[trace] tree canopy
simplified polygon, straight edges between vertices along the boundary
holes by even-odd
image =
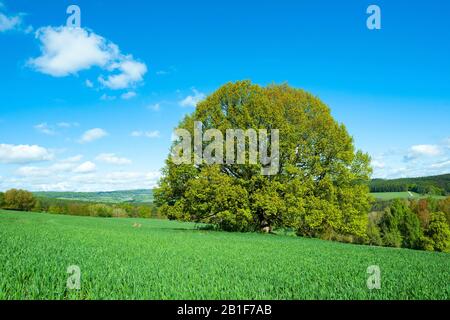
[[[3,204],[7,209],[13,210],[30,211],[34,206],[36,201],[32,193],[24,190],[11,189],[7,191],[4,195]]]
[[[222,229],[238,231],[259,230],[271,231],[275,227],[294,227],[298,234],[332,239],[339,236],[366,237],[367,215],[370,205],[368,185],[371,172],[369,155],[355,149],[352,138],[344,125],[334,120],[328,107],[316,97],[302,90],[291,87],[285,84],[262,87],[247,81],[226,84],[197,105],[196,111],[185,117],[178,126],[194,135],[194,122],[202,122],[204,130],[217,129],[225,135],[228,129],[279,130],[279,170],[277,175],[261,175],[261,169],[265,164],[194,164],[175,164],[171,157],[167,159],[159,187],[155,192],[155,200],[164,214],[173,219],[210,223]],[[227,157],[226,151],[222,156]]]

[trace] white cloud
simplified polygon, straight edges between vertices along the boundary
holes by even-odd
[[[22,167],[17,170],[17,172],[20,176],[29,177],[47,176],[53,173],[46,168],[36,167],[29,166],[25,166],[27,167]]]
[[[26,166],[19,168],[16,172],[16,176],[3,177],[0,181],[0,189],[5,190],[13,188],[20,188],[35,191],[108,191],[119,190],[142,189],[149,189],[155,187],[160,176],[160,171],[111,171],[113,172],[97,171],[96,164],[90,161],[79,164],[83,156],[79,155],[57,161],[49,166]]]
[[[94,86],[93,82],[88,79],[85,81],[85,83],[86,87],[91,88],[95,87]]]
[[[58,127],[65,128],[69,128],[71,127],[71,123],[65,122],[61,122],[57,124]]]
[[[88,162],[85,162],[76,167],[73,171],[75,173],[80,173],[84,174],[87,173],[91,173],[95,171],[96,169],[96,164],[90,161],[86,161]]]
[[[159,111],[161,107],[159,103],[157,103],[155,104],[149,105],[147,108],[154,111]]]
[[[170,66],[167,70],[163,70],[161,69],[155,72],[156,75],[159,76],[164,76],[168,75],[177,71],[176,67],[172,66]]]
[[[55,183],[42,182],[39,184],[32,184],[31,190],[42,191],[57,191],[61,192],[66,191],[71,191],[71,186],[68,182],[64,181],[59,182]]]
[[[379,160],[372,160],[371,164],[373,168],[377,169],[381,169],[385,168],[385,163]]]
[[[20,167],[17,171],[17,175],[25,177],[46,177],[51,180],[56,176],[62,173],[68,173],[73,172],[78,173],[84,169],[88,169],[90,164],[88,161],[80,166],[79,163],[83,157],[82,155],[77,155],[57,161],[49,166],[39,166],[41,167],[33,166],[28,166]]]
[[[0,11],[4,12],[0,12],[0,33],[14,30],[28,34],[33,31],[33,27],[30,25],[24,25],[24,21],[23,17],[27,14],[21,13],[11,14],[6,12],[5,5],[0,2]]]
[[[449,148],[450,148],[450,137],[446,139],[445,140],[444,142],[446,147]]]
[[[437,163],[433,163],[431,166],[431,168],[437,169],[441,169],[446,168],[450,169],[450,160],[444,160],[446,161],[442,161]]]
[[[95,128],[85,132],[79,141],[81,143],[88,143],[102,138],[107,136],[108,134],[106,131],[100,128]]]
[[[22,18],[19,16],[8,16],[2,13],[0,13],[0,32],[3,32],[16,29],[20,27],[22,23]]]
[[[147,67],[144,63],[138,62],[133,60],[131,56],[128,56],[125,60],[114,64],[109,68],[111,71],[118,70],[120,74],[109,75],[106,79],[102,76],[98,77],[99,82],[103,84],[104,86],[114,90],[120,89],[124,89],[133,86],[142,81],[144,76],[147,72]]]
[[[121,95],[121,98],[125,100],[128,100],[133,98],[136,97],[137,93],[136,95],[136,92],[132,91],[128,91],[130,92],[127,92]]]
[[[206,96],[205,94],[198,91],[194,88],[193,90],[192,88],[193,94],[188,96],[184,99],[179,102],[180,106],[185,107],[196,107],[196,106],[198,103],[206,98]]]
[[[374,170],[373,177],[390,179],[399,178],[414,177],[429,176],[450,173],[450,149],[445,148],[445,140],[438,144],[422,144],[412,145],[408,150],[392,149],[379,155],[374,156],[372,163]]]
[[[109,164],[120,165],[126,165],[131,164],[132,161],[126,158],[116,156],[114,153],[105,153],[98,155],[96,158],[97,161],[102,162]]]
[[[105,101],[112,101],[116,100],[116,96],[110,96],[106,94],[103,94],[100,98],[100,100]]]
[[[434,156],[440,155],[441,153],[440,147],[435,145],[416,145],[412,147],[411,146],[411,151],[415,154],[419,155]]]
[[[81,28],[57,27],[45,27],[37,30],[36,36],[41,42],[41,56],[37,58],[29,60],[29,64],[37,70],[37,71],[57,77],[62,77],[77,73],[80,71],[89,69],[94,66],[102,67],[106,67],[108,63],[118,55],[118,47],[111,43],[107,42],[104,38],[86,30]]]
[[[50,125],[47,123],[41,123],[34,126],[34,130],[35,129],[41,133],[48,135],[54,135],[58,133],[55,129],[55,127],[67,129],[73,127],[77,127],[80,125],[76,122],[60,122],[55,125]]]
[[[151,132],[146,132],[145,135],[146,137],[151,138],[156,138],[160,137],[160,132],[158,131],[149,131]]]
[[[144,63],[134,60],[132,55],[125,55],[121,54],[119,47],[113,43],[89,30],[81,28],[59,27],[44,27],[37,30],[36,37],[41,43],[41,56],[29,60],[28,64],[37,71],[56,77],[63,77],[76,74],[81,71],[97,67],[112,73],[105,78],[101,76],[97,78],[104,86],[113,89],[124,89],[133,86],[142,81],[147,71],[147,67]],[[93,86],[92,81],[88,80],[84,84],[89,87]]]
[[[55,135],[56,133],[53,129],[49,127],[47,123],[40,123],[42,124],[35,125],[34,128],[38,131],[44,134],[49,135]]]
[[[20,167],[17,171],[17,172],[20,176],[29,177],[50,177],[51,180],[51,176],[62,172],[67,172],[71,170],[72,166],[68,163],[64,164],[62,163],[58,163],[48,167],[40,167],[30,166]]]
[[[38,175],[36,176],[24,176],[5,179],[0,181],[0,187],[4,190],[12,188],[21,188],[34,191],[77,191],[82,192],[105,191],[140,189],[150,189],[155,187],[160,176],[159,171],[151,171],[149,172],[105,172],[72,174],[55,174],[51,176]]]
[[[433,157],[441,155],[442,153],[441,147],[437,145],[415,145],[410,148],[410,150],[409,154],[404,157],[404,160],[407,161],[413,160],[424,156],[427,157]]]
[[[118,172],[110,172],[103,174],[89,174],[73,176],[69,181],[75,185],[79,186],[80,191],[106,191],[119,190],[142,189],[149,189],[155,187],[160,176],[160,172],[156,171],[144,172],[128,172],[120,171]]]
[[[402,178],[407,176],[408,170],[406,167],[386,167],[382,169],[376,169],[375,167],[374,177],[373,175],[374,178],[391,179],[398,178]]]
[[[45,148],[37,145],[20,145],[0,144],[0,163],[27,163],[45,161],[51,160],[53,158],[53,154]]]
[[[56,124],[58,125],[57,126],[61,128],[65,128],[78,127],[79,125],[79,123],[75,122],[60,122]]]
[[[29,34],[33,32],[34,30],[33,26],[30,25],[26,27],[23,31],[25,34]]]
[[[156,138],[160,137],[160,132],[156,130],[154,131],[134,131],[129,134],[133,137],[143,137],[152,138]]]
[[[73,163],[81,161],[81,160],[83,157],[83,155],[78,155],[74,156],[67,158],[63,160],[62,161],[62,162],[69,163]]]

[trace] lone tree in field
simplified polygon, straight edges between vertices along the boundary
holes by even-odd
[[[195,122],[201,122],[204,130],[219,129],[225,137],[227,129],[279,130],[279,170],[277,175],[261,175],[261,164],[194,164],[175,164],[171,156],[167,160],[159,187],[155,192],[155,200],[161,211],[172,219],[210,223],[223,230],[238,231],[260,230],[269,231],[276,227],[294,227],[298,234],[329,239],[347,237],[351,240],[365,237],[370,199],[367,184],[371,173],[369,156],[354,148],[353,141],[343,124],[339,124],[332,118],[329,108],[317,98],[307,92],[284,85],[259,86],[247,81],[226,84],[197,105],[195,112],[181,121],[179,127],[193,134]]]

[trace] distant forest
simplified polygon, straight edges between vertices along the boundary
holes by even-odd
[[[370,184],[370,188],[371,192],[404,192],[408,191],[415,192],[421,194],[440,195],[444,196],[450,194],[450,174],[446,174],[444,175],[434,176],[414,178],[406,178],[390,180],[378,179],[373,179]]]

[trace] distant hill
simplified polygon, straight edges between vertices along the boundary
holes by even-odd
[[[380,199],[385,199],[394,197],[407,198],[419,198],[424,195],[445,196],[450,194],[450,174],[443,175],[413,178],[407,178],[387,180],[383,179],[373,179],[370,183],[370,192],[374,194],[375,198]],[[33,192],[38,197],[43,197],[55,199],[92,202],[113,203],[149,203],[153,202],[153,190],[138,189],[140,190],[111,191],[109,192]]]
[[[34,192],[35,196],[55,199],[66,200],[70,200],[91,202],[114,203],[148,203],[153,202],[153,190],[147,190],[142,189],[138,190],[115,191],[107,192]]]
[[[407,178],[387,180],[381,179],[373,179],[370,184],[370,190],[372,193],[391,192],[408,192],[408,191],[424,195],[428,194],[433,195],[440,195],[444,196],[450,194],[450,174],[444,174],[446,175],[412,178]]]

